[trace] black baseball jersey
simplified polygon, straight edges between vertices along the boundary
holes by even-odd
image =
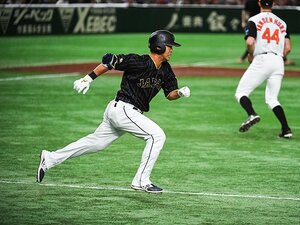
[[[117,55],[118,59],[114,69],[121,71],[124,71],[122,80],[121,85],[121,89],[117,93],[116,99],[129,103],[135,106],[141,110],[145,112],[149,111],[149,104],[153,97],[157,95],[161,88],[162,88],[166,97],[172,91],[178,89],[178,85],[177,80],[173,71],[169,63],[164,61],[159,69],[157,69],[153,61],[149,55],[143,55],[131,54],[125,55],[121,54]]]

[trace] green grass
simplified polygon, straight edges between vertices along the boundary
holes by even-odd
[[[285,78],[283,84],[281,98],[295,136],[292,140],[278,140],[279,125],[271,111],[267,109],[263,99],[263,86],[252,95],[254,105],[262,118],[261,123],[251,129],[248,133],[242,134],[238,133],[238,126],[247,117],[234,99],[234,91],[239,78],[179,78],[180,85],[190,85],[192,92],[191,98],[169,102],[160,94],[155,98],[147,115],[161,126],[167,134],[167,141],[153,171],[152,180],[171,193],[156,195],[127,190],[139,164],[144,142],[126,134],[104,151],[72,159],[48,171],[42,185],[35,183],[35,174],[40,150],[44,148],[54,150],[94,131],[100,122],[106,105],[114,96],[120,81],[120,77],[103,76],[96,81],[86,95],[79,95],[72,90],[72,84],[76,77],[40,79],[0,82],[0,118],[1,128],[0,175],[1,201],[0,206],[1,224],[163,224],[299,224],[300,201],[299,185],[300,145],[299,105],[298,78]],[[177,192],[220,194],[215,196],[205,195],[178,194]],[[101,190],[90,189],[90,186],[105,188]],[[125,190],[109,190],[113,188],[125,188]],[[69,187],[78,184],[81,188]],[[251,198],[245,196],[264,196]],[[298,200],[289,200],[284,198],[292,198]],[[278,197],[272,200],[267,197]],[[2,183],[8,181],[13,183]]]
[[[0,49],[4,54],[0,54],[0,68],[7,67],[36,65],[56,63],[60,64],[64,63],[99,62],[104,53],[111,52],[116,54],[123,53],[130,53],[147,54],[149,50],[147,44],[149,34],[111,34],[109,35],[90,35],[68,36],[49,36],[27,37],[2,37],[0,40]],[[176,41],[182,44],[182,47],[174,49],[174,53],[171,62],[177,65],[187,64],[215,66],[238,67],[246,68],[249,64],[247,63],[241,65],[236,62],[243,53],[245,49],[245,43],[243,38],[243,34],[221,34],[217,35],[205,34],[184,34],[180,33],[176,34]],[[293,49],[288,59],[295,61],[296,65],[287,67],[291,70],[300,70],[300,35],[292,35],[292,43]]]
[[[35,175],[41,149],[56,150],[94,131],[102,120],[102,115],[107,103],[114,98],[122,77],[114,76],[104,76],[97,79],[86,95],[79,95],[72,88],[74,80],[81,76],[40,79],[6,80],[2,78],[36,75],[41,73],[29,73],[0,71],[0,185],[1,195],[0,208],[1,224],[147,224],[167,225],[172,224],[254,224],[276,224],[280,225],[300,224],[300,126],[299,113],[300,109],[299,78],[286,77],[283,81],[280,100],[285,109],[294,137],[290,141],[277,138],[280,129],[280,125],[273,114],[264,103],[264,85],[257,89],[251,97],[255,108],[263,120],[246,133],[242,134],[238,132],[239,125],[246,119],[246,115],[234,98],[234,94],[239,78],[191,77],[178,77],[180,86],[189,85],[192,94],[190,98],[173,101],[167,101],[161,92],[151,103],[151,111],[145,115],[158,123],[166,133],[168,139],[152,173],[152,181],[166,190],[161,196],[132,191],[128,188],[138,167],[143,148],[144,142],[127,134],[122,137],[104,151],[69,160],[48,171],[42,184],[35,183]],[[136,52],[141,54],[148,53],[146,42],[148,34],[132,35],[98,35],[27,37],[0,38],[0,50],[6,54],[0,54],[0,67],[97,61],[105,52],[122,53]],[[171,64],[214,63],[218,66],[246,67],[248,64],[240,65],[234,63],[244,50],[242,35],[177,34],[176,39],[184,46],[175,49]],[[295,61],[296,65],[288,69],[300,70],[300,36],[293,36],[293,51],[289,58]]]

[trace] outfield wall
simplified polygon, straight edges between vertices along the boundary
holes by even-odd
[[[131,5],[125,4],[79,4],[51,5],[2,5],[0,8],[0,34],[3,36],[31,35],[74,34],[100,34],[115,33],[150,32],[160,29],[167,29],[174,32],[213,33],[242,33],[243,31],[240,25],[241,12],[242,6],[233,6],[227,7],[223,5],[204,6],[194,5],[143,5],[135,4]],[[285,20],[288,24],[291,33],[300,33],[300,26],[296,23],[300,21],[300,7],[286,7],[284,8],[275,8],[274,12]]]

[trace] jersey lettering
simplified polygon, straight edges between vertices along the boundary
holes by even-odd
[[[257,23],[256,26],[258,31],[262,31],[263,25],[267,23],[272,23],[276,25],[277,25],[277,26],[280,30],[281,33],[284,33],[285,31],[284,25],[278,20],[276,19],[274,19],[270,17],[265,17],[261,18]]]
[[[155,88],[159,90],[161,87],[161,79],[151,78],[153,79],[149,78],[146,78],[148,79],[140,79],[140,81],[137,85],[138,87],[145,88]]]
[[[279,37],[279,29],[276,29],[272,35],[271,36],[270,29],[267,27],[263,34],[262,35],[262,39],[268,40],[267,41],[269,44],[271,40],[276,41],[277,46],[278,45],[280,40]]]
[[[247,26],[250,30],[248,35],[255,38],[255,46],[253,54],[254,56],[265,53],[269,52],[273,52],[279,56],[283,56],[285,43],[285,38],[289,38],[287,30],[287,26],[285,22],[277,16],[271,12],[262,12],[250,18]]]

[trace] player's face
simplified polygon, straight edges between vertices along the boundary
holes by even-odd
[[[169,61],[172,54],[173,50],[172,46],[166,45],[166,50],[162,55],[165,61]]]

